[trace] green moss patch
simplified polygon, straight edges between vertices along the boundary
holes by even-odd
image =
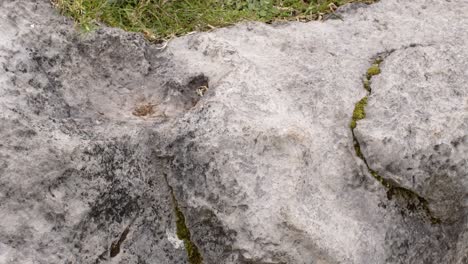
[[[165,181],[170,193],[172,199],[173,205],[176,221],[176,234],[178,238],[184,242],[184,246],[187,253],[188,261],[191,264],[203,264],[203,258],[199,251],[198,247],[194,243],[191,239],[191,234],[189,229],[186,223],[185,217],[182,211],[180,210],[178,202],[175,196],[174,191],[172,187],[169,183],[165,175]]]
[[[379,64],[373,64],[367,71],[367,78],[369,81],[372,77],[373,76],[380,74],[381,72]]]
[[[406,209],[412,212],[419,210],[423,212],[428,217],[432,224],[437,224],[441,223],[440,219],[434,217],[429,207],[428,201],[413,191],[400,186],[395,182],[390,179],[387,179],[381,176],[378,172],[371,168],[362,152],[359,142],[354,134],[354,130],[357,125],[357,121],[365,118],[366,116],[365,108],[368,102],[368,97],[371,93],[371,81],[372,77],[381,73],[380,66],[383,60],[380,56],[374,62],[370,68],[366,71],[366,77],[363,81],[363,87],[368,91],[368,95],[364,97],[358,102],[355,105],[352,118],[350,125],[353,137],[355,153],[365,164],[370,174],[387,189],[387,196],[390,201],[392,198],[400,199],[406,203]]]
[[[360,101],[356,103],[353,113],[351,124],[350,123],[351,129],[354,129],[356,127],[357,123],[356,124],[357,121],[365,118],[366,117],[365,108],[367,106],[368,96],[363,97]]]
[[[179,239],[184,241],[184,245],[188,256],[189,263],[194,264],[203,264],[203,259],[197,247],[191,240],[191,235],[185,221],[185,217],[178,207],[176,200],[173,198],[175,204],[175,208],[174,208],[176,216],[176,233]]]

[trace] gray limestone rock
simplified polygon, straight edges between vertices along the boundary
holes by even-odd
[[[247,23],[174,39],[164,50],[147,42],[140,35],[106,27],[85,35],[75,30],[71,22],[57,14],[46,0],[2,0],[0,4],[0,219],[0,263],[188,263],[184,242],[176,237],[176,222],[182,212],[191,235],[192,246],[197,247],[205,263],[294,263],[303,264],[342,263],[444,263],[464,264],[468,262],[467,183],[467,74],[468,6],[467,1],[387,0],[371,5],[348,5],[339,9],[340,18],[320,22],[275,24]],[[372,78],[367,117],[359,121],[354,132],[368,165],[356,155],[350,123],[355,105],[367,93],[361,82],[374,58],[383,53],[390,53],[381,65],[382,73]],[[368,166],[403,189],[425,199],[427,206],[415,206],[411,197],[394,195],[371,175]],[[175,211],[172,193],[179,207]]]
[[[366,111],[367,117],[358,123],[356,134],[361,144],[362,150],[370,166],[384,177],[393,179],[399,185],[414,191],[427,199],[435,215],[445,221],[455,221],[463,219],[467,209],[468,181],[468,90],[466,84],[468,73],[468,54],[465,49],[460,49],[445,45],[433,45],[424,47],[413,47],[392,53],[381,66],[382,73],[372,79],[372,91]]]
[[[47,1],[0,1],[0,136],[0,263],[183,263],[187,260],[183,242],[177,238],[172,198],[164,178],[165,160],[158,160],[147,143],[149,135],[146,131],[149,121],[133,114],[145,104],[160,80],[159,75],[145,78],[154,69],[145,58],[150,51],[142,37],[117,30],[104,30],[85,37],[74,31],[71,21],[58,16]],[[157,67],[171,68],[170,63],[164,60]],[[163,96],[163,91],[158,89],[158,96]],[[153,127],[158,122],[150,122]],[[155,64],[159,59],[153,58]]]

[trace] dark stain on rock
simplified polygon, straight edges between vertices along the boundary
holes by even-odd
[[[201,74],[191,78],[186,84],[182,84],[174,82],[167,83],[166,92],[166,100],[176,104],[183,108],[184,110],[188,110],[195,106],[201,98],[208,90],[208,85],[209,79],[205,75]]]
[[[125,241],[130,230],[130,226],[127,226],[120,236],[118,240],[113,242],[111,245],[110,250],[110,257],[112,258],[116,256],[120,253],[122,243]]]

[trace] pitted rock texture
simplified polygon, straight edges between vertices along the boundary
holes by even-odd
[[[155,86],[160,87],[157,101],[170,92],[174,86],[159,85],[160,77],[150,73],[154,70],[146,58],[148,47],[142,37],[115,30],[100,32],[84,37],[75,32],[71,21],[59,16],[47,1],[0,1],[0,102],[1,110],[0,134],[2,139],[0,145],[0,263],[183,263],[187,260],[183,244],[177,238],[171,195],[164,180],[164,167],[167,162],[156,159],[146,140],[151,137],[144,131],[148,121],[132,114],[136,108],[147,103]],[[153,119],[152,126],[164,118],[160,116]],[[170,69],[170,63],[165,63],[164,71]]]
[[[175,215],[168,181],[204,263],[468,263],[466,147],[466,107],[468,2],[464,1],[384,0],[372,5],[347,5],[338,11],[341,18],[322,22],[276,24],[246,23],[206,33],[199,33],[175,39],[163,50],[147,42],[139,35],[106,28],[86,34],[75,31],[71,22],[57,14],[47,1],[21,1],[5,0],[0,2],[0,158],[0,263],[188,263],[183,244],[176,236]],[[355,131],[367,160],[382,174],[427,199],[432,212],[442,219],[441,224],[432,224],[424,213],[389,199],[386,188],[373,178],[355,152],[349,125],[355,103],[367,94],[361,82],[376,55],[394,51],[382,64],[382,74],[373,78],[366,119],[360,120]],[[409,136],[408,124],[419,130]]]
[[[372,91],[366,110],[366,118],[358,123],[356,134],[361,144],[362,151],[370,167],[379,172],[382,177],[392,179],[402,186],[415,191],[427,199],[432,210],[437,217],[445,221],[453,221],[462,220],[467,211],[468,183],[468,90],[466,84],[468,61],[468,52],[442,44],[423,47],[413,47],[392,53],[381,66],[382,73],[372,79]]]

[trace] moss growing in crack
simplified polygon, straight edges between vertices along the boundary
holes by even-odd
[[[394,197],[400,197],[408,201],[407,205],[407,209],[410,211],[422,210],[427,215],[429,219],[432,224],[440,224],[441,220],[433,215],[429,208],[429,204],[427,200],[421,197],[414,192],[402,187],[396,186],[395,184],[389,185],[387,195],[390,200]]]
[[[354,130],[357,125],[357,121],[365,118],[366,116],[365,107],[367,106],[368,96],[364,96],[360,101],[356,103],[353,114],[350,126],[353,137],[355,153],[365,164],[370,174],[387,189],[387,196],[390,201],[395,196],[404,199],[407,203],[407,209],[410,211],[422,210],[430,220],[432,224],[440,224],[441,220],[434,216],[430,210],[428,201],[415,192],[400,186],[395,182],[390,179],[387,179],[378,174],[378,172],[372,169],[369,165],[361,150],[360,144],[355,135]],[[383,57],[378,57],[367,71],[366,77],[363,81],[363,86],[368,92],[369,96],[371,93],[371,79],[372,77],[381,73],[380,66],[383,60]]]
[[[363,82],[364,88],[370,93],[371,91],[370,80],[368,79],[364,79]]]
[[[401,198],[407,202],[407,210],[413,212],[417,210],[422,210],[429,219],[432,224],[440,224],[441,220],[433,215],[429,207],[428,201],[413,191],[410,190],[403,187],[398,186],[398,184],[390,179],[387,179],[378,174],[378,172],[374,170],[370,167],[361,150],[360,145],[356,138],[354,134],[354,130],[352,128],[352,132],[354,140],[354,146],[356,154],[363,161],[372,177],[381,183],[387,190],[387,198],[391,201],[394,197]]]
[[[387,180],[378,174],[375,170],[368,168],[368,169],[372,176],[376,179],[383,185],[387,188],[391,188],[392,185],[389,180]],[[367,160],[366,163],[367,167],[368,166],[367,164]]]
[[[183,213],[180,209],[172,187],[169,185],[166,175],[165,180],[168,188],[170,192],[173,203],[176,220],[176,234],[178,238],[184,242],[184,246],[187,253],[189,264],[203,264],[203,259],[199,251],[197,246],[195,245],[191,239],[191,234],[186,224],[185,217]]]
[[[353,129],[356,127],[357,123],[357,121],[365,118],[366,117],[365,108],[367,104],[368,96],[363,97],[358,103],[356,103],[353,113],[351,124],[350,123],[351,129]]]
[[[367,71],[366,73],[366,77],[364,78],[363,83],[364,89],[366,89],[370,94],[371,92],[371,79],[372,77],[381,73],[380,64],[382,63],[383,59],[380,57],[378,57]]]
[[[368,80],[370,80],[372,77],[373,76],[380,74],[380,71],[381,73],[380,67],[378,63],[374,63],[367,71],[367,74],[366,75]]]
[[[174,196],[173,195],[174,204],[175,204],[174,208],[176,216],[176,234],[179,239],[184,241],[184,245],[188,256],[189,263],[194,264],[199,264],[203,263],[203,259],[197,247],[191,240],[191,235],[185,221],[185,217],[178,207]]]

